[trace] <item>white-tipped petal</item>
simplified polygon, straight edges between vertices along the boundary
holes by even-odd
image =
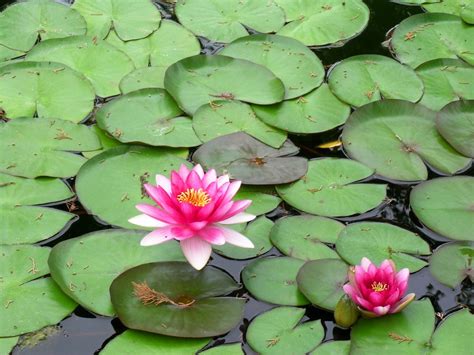
[[[128,222],[137,225],[144,227],[159,228],[168,226],[168,224],[164,222],[158,220],[152,217],[145,214],[141,214],[136,216],[129,219]]]
[[[226,183],[229,182],[229,177],[226,173],[226,175],[223,175],[217,178],[217,186],[220,187]]]
[[[361,266],[365,272],[368,272],[369,267],[372,263],[368,258],[364,257],[363,257],[361,261]]]
[[[148,234],[141,240],[140,245],[143,246],[148,246],[160,244],[162,243],[173,239],[172,235],[169,232],[169,228],[160,228]]]
[[[219,222],[219,224],[232,224],[243,223],[251,221],[255,219],[257,217],[254,215],[243,212],[242,212],[235,215],[234,216]]]
[[[244,248],[254,248],[254,245],[250,239],[249,239],[245,236],[231,229],[225,227],[217,226],[216,227],[220,229],[224,235],[225,238],[227,243]]]
[[[200,270],[206,265],[210,257],[212,250],[211,244],[205,241],[198,237],[193,237],[180,241],[180,245],[184,255],[188,261],[195,269]]]
[[[192,170],[196,172],[201,179],[204,177],[204,173],[203,169],[200,164],[196,164]]]
[[[171,183],[169,179],[162,175],[157,174],[156,177],[156,181],[157,185],[164,189],[168,194],[171,194]]]

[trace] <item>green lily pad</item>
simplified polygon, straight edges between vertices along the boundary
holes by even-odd
[[[296,99],[286,100],[278,104],[265,106],[253,105],[253,108],[258,117],[264,122],[270,125],[292,133],[302,133],[302,134],[323,132],[334,128],[344,123],[349,116],[350,112],[350,107],[338,99],[330,90],[327,84],[323,84],[318,88],[307,94]]]
[[[307,353],[316,347],[324,339],[324,329],[320,320],[311,321],[300,323],[306,310],[294,307],[278,307],[261,314],[252,320],[247,331],[246,338],[252,349],[262,355],[269,354],[275,355],[278,354],[284,355],[289,354],[303,354]]]
[[[430,354],[435,355],[441,355],[451,353],[454,348],[456,352],[460,354],[468,354],[472,349],[474,342],[471,336],[471,331],[474,326],[474,317],[467,308],[452,314],[443,320],[438,326],[431,340],[431,350]]]
[[[164,77],[167,67],[158,67],[155,66],[151,67],[147,67],[134,70],[123,78],[120,83],[120,89],[123,94],[126,94],[138,90],[148,88],[164,88]]]
[[[10,354],[14,347],[16,346],[19,339],[19,337],[2,337],[4,338],[0,338],[0,354],[4,354],[6,355]]]
[[[232,178],[240,180],[245,184],[254,185],[266,185],[287,183],[295,180],[304,175],[307,170],[307,159],[300,157],[293,157],[289,156],[297,153],[299,149],[288,140],[283,144],[281,148],[276,149],[266,145],[246,134],[239,132],[217,138],[204,144],[196,150],[193,156],[193,160],[200,164],[207,170],[212,168],[216,169],[219,174],[228,173]]]
[[[453,101],[474,99],[474,68],[470,65],[460,60],[452,59],[438,59],[420,65],[416,70],[417,74],[423,81],[425,89],[424,94],[420,102],[423,105],[437,111],[441,110],[444,106]]]
[[[100,39],[105,38],[109,32],[113,29],[121,39],[128,41],[143,38],[149,35],[160,26],[161,16],[158,10],[150,0],[134,0],[133,6],[130,6],[130,2],[126,0],[103,0],[99,1],[93,0],[75,0],[72,8],[78,11],[84,18],[87,24],[87,33],[91,36],[96,36]]]
[[[188,147],[196,146],[202,144],[192,128],[192,120],[187,117],[180,116],[182,112],[168,93],[162,89],[142,89],[122,96],[105,104],[95,113],[98,126],[106,131],[122,143],[139,142],[155,146]]]
[[[244,60],[220,55],[214,56],[197,55],[183,59],[170,66],[166,72],[164,82],[166,90],[173,96],[181,108],[190,115],[194,114],[200,106],[221,99],[234,99],[256,104],[273,104],[283,100],[285,91],[283,83],[268,69],[260,65]],[[242,80],[242,73],[245,73],[245,80]]]
[[[277,6],[273,0],[254,0],[250,1],[228,0],[213,1],[203,0],[177,0],[175,11],[179,22],[199,36],[205,37],[212,41],[228,43],[238,38],[248,35],[247,28],[250,28],[256,31],[266,33],[278,31],[284,24],[285,18],[283,11]]]
[[[312,355],[349,355],[350,353],[350,341],[328,341],[330,342],[325,342],[319,346],[313,351],[309,354]]]
[[[91,151],[83,152],[83,156],[89,159],[101,153],[106,150],[122,145],[122,143],[111,137],[104,131],[95,124],[91,126],[91,128],[96,134],[101,144],[101,148],[96,150]]]
[[[273,222],[265,217],[263,216],[253,221],[248,224],[242,234],[249,238],[254,243],[254,248],[241,248],[228,244],[213,246],[213,250],[219,254],[232,259],[242,260],[257,257],[266,253],[272,248],[272,245],[269,238],[270,232],[273,226]]]
[[[348,266],[345,262],[339,259],[329,259],[323,259],[310,261],[303,265],[298,273],[297,278],[298,288],[310,301],[314,305],[327,310],[334,311],[338,302],[344,294],[342,287],[347,282]]]
[[[37,179],[25,179],[3,174],[0,173],[0,213],[2,216],[2,244],[13,244],[34,243],[48,238],[60,232],[75,216],[70,213],[50,208],[35,206],[34,205],[63,201],[73,197],[73,193],[67,185],[58,179],[43,178]]]
[[[95,97],[94,90],[90,83],[84,76],[62,64],[45,62],[19,62],[0,67],[0,106],[5,112],[5,116],[11,119],[21,117],[32,117],[36,115],[40,117],[58,117],[64,120],[78,122],[86,118],[93,108]]]
[[[194,354],[208,343],[210,339],[182,339],[132,330],[126,330],[125,332],[117,336],[110,341],[100,353],[102,355],[112,355],[119,354],[124,355],[147,354],[155,353],[155,354],[178,355],[190,355]]]
[[[275,196],[275,191],[273,187],[242,185],[241,187],[235,196],[235,200],[243,200],[248,199],[252,200],[252,204],[246,210],[246,212],[252,214],[256,215],[260,215],[265,214],[272,211],[277,208],[281,201],[279,197]]]
[[[298,289],[296,281],[297,273],[304,263],[304,261],[298,259],[287,257],[268,257],[257,259],[247,265],[242,271],[242,280],[245,286],[252,295],[254,297],[259,300],[270,303],[282,305],[299,306],[306,305],[310,302]]]
[[[202,105],[195,113],[193,117],[193,127],[197,135],[203,142],[207,142],[218,137],[237,132],[244,132],[257,139],[275,148],[279,148],[285,141],[287,137],[286,132],[280,130],[272,127],[261,121],[255,114],[250,105],[239,101],[226,101],[218,100],[211,103]]]
[[[340,234],[336,244],[336,249],[340,256],[351,265],[358,265],[363,257],[368,257],[374,264],[380,264],[384,259],[389,259],[393,260],[397,267],[397,269],[408,268],[411,273],[416,272],[428,264],[426,262],[415,257],[415,256],[426,255],[430,255],[430,249],[428,243],[414,233],[396,226],[387,223],[369,222],[361,222],[348,225]]]
[[[406,100],[412,102],[417,102],[423,96],[423,83],[417,76],[413,69],[407,66],[402,65],[393,59],[380,55],[358,55],[343,60],[335,65],[330,72],[329,79],[329,86],[332,92],[341,100],[355,107],[359,107],[372,102],[383,99],[397,99]]]
[[[466,22],[470,24],[474,24],[474,4],[469,0],[439,0],[437,1],[425,1],[422,6],[427,12],[440,13],[446,13],[455,15],[459,16]]]
[[[140,246],[140,240],[148,233],[139,231],[113,229],[90,233],[80,237],[67,240],[58,244],[53,248],[49,260],[49,265],[52,277],[66,294],[87,309],[101,315],[112,316],[116,313],[111,303],[108,291],[113,280],[124,271],[141,264],[158,261],[182,261],[184,257],[177,242],[171,241],[158,246],[148,247]]]
[[[420,221],[433,231],[451,239],[458,240],[465,240],[474,241],[474,236],[472,232],[472,223],[474,216],[474,177],[464,176],[434,179],[416,186],[412,191],[410,197],[410,204],[413,211]]]
[[[411,16],[400,23],[394,32],[390,42],[391,47],[395,54],[397,59],[401,62],[415,68],[421,64],[434,59],[443,58],[459,58],[472,65],[474,64],[474,53],[472,49],[474,45],[474,27],[468,25],[461,20],[458,16],[440,13],[424,13]]]
[[[40,62],[56,62],[64,64],[81,73],[90,80],[98,96],[103,97],[107,97],[120,94],[119,85],[120,81],[123,77],[134,69],[134,65],[127,55],[113,46],[106,42],[90,36],[76,36],[64,38],[48,40],[40,43],[31,50],[26,57],[26,60]]]
[[[342,134],[342,139],[346,152],[351,158],[359,161],[374,169],[376,173],[390,179],[405,181],[425,180],[428,176],[428,171],[425,162],[431,167],[444,174],[453,174],[467,167],[472,161],[458,153],[441,137],[436,128],[436,113],[423,106],[400,100],[386,100],[368,104],[354,112],[348,120]]]
[[[32,48],[39,38],[43,40],[54,38],[62,38],[77,35],[82,35],[86,33],[86,23],[80,14],[72,9],[68,6],[49,0],[30,0],[13,4],[0,13],[0,44],[12,50],[14,50],[26,52]]]
[[[444,244],[436,249],[430,259],[430,269],[431,273],[439,282],[452,288],[457,287],[465,278],[469,278],[471,282],[474,282],[474,265],[473,261],[474,257],[474,242],[454,242]]]
[[[266,67],[272,71],[277,77],[281,79],[286,89],[285,99],[295,98],[305,94],[321,85],[324,79],[325,74],[323,65],[317,56],[309,49],[300,42],[291,38],[281,36],[273,35],[258,34],[239,38],[225,47],[219,54],[235,58],[244,59]]]
[[[308,1],[274,0],[285,11],[287,24],[276,33],[280,35],[294,38],[308,46],[320,46],[330,44],[338,43],[352,38],[362,32],[367,25],[369,20],[369,8],[360,0],[318,0]]]
[[[294,216],[280,218],[275,224],[270,235],[272,243],[283,253],[288,256],[304,260],[306,261],[311,260],[331,258],[338,258],[338,254],[324,243],[335,244],[339,234],[344,228],[344,224],[328,218],[308,215]]]
[[[209,266],[199,272],[187,263],[181,262],[161,262],[141,265],[122,273],[112,284],[110,290],[111,300],[121,320],[128,328],[177,337],[194,338],[212,337],[226,333],[239,324],[243,315],[245,299],[233,297],[218,297],[232,292],[238,289],[239,285],[229,276],[219,269]],[[139,298],[139,287],[154,290],[161,299],[155,303],[147,303]]]
[[[213,355],[245,355],[245,354],[242,349],[242,345],[239,343],[233,343],[231,344],[226,344],[214,347],[201,352],[198,354]]]
[[[386,184],[353,183],[369,177],[373,174],[373,170],[357,162],[347,159],[325,158],[310,161],[307,174],[292,184],[277,186],[277,191],[281,198],[295,208],[308,213],[332,217],[349,216],[366,212],[380,205],[386,197]]]
[[[63,177],[71,177],[75,175],[81,166],[87,159],[71,152],[95,150],[99,148],[100,144],[96,136],[88,127],[57,119],[19,118],[5,123],[0,123],[0,172],[13,175],[32,178],[40,176]]]
[[[437,117],[437,128],[441,135],[459,152],[466,156],[474,158],[474,100],[469,101],[459,101],[451,103],[444,107]]]
[[[0,65],[4,65],[6,63],[3,61],[7,61],[10,59],[17,58],[22,56],[26,54],[25,52],[11,49],[0,44],[0,62],[2,62]],[[1,343],[1,338],[0,341]]]

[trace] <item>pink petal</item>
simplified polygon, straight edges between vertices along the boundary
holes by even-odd
[[[385,303],[391,305],[395,304],[399,299],[401,295],[399,289],[394,289],[396,290],[392,290],[388,297],[386,298]]]
[[[205,174],[202,180],[203,186],[207,189],[209,185],[213,182],[216,182],[217,177],[216,172],[214,169],[211,169]],[[216,186],[217,188],[217,183]]]
[[[377,292],[373,291],[375,292],[371,292],[368,298],[369,301],[374,305],[380,305],[384,299],[383,295],[381,293]]]
[[[149,205],[145,204],[139,204],[135,206],[139,211],[144,213],[160,221],[171,224],[175,224],[179,223],[179,218],[177,219],[175,215],[172,216],[166,212],[154,206]]]
[[[226,243],[226,240],[222,231],[219,229],[215,227],[210,226],[205,228],[200,231],[199,232],[199,237],[212,244],[218,245],[222,245]]]
[[[201,180],[204,176],[204,172],[203,169],[200,164],[196,164],[192,170],[193,171],[198,174],[197,175],[200,177]]]
[[[192,222],[188,224],[189,228],[193,229],[194,231],[198,231],[204,228],[208,223],[207,221],[201,221],[197,222]]]
[[[402,269],[397,273],[395,278],[397,283],[408,282],[409,274],[409,269],[407,268],[403,268],[405,269]]]
[[[257,217],[254,215],[243,212],[240,213],[235,215],[234,216],[224,220],[220,221],[219,224],[234,224],[248,222],[255,219]]]
[[[195,269],[200,270],[206,265],[210,257],[212,250],[211,245],[207,242],[198,237],[195,237],[187,239],[181,241],[180,244],[184,255],[188,261]]]
[[[202,182],[198,174],[193,170],[189,173],[189,174],[185,182],[187,186],[187,188],[193,188],[196,190],[202,189]]]
[[[370,302],[365,299],[362,298],[358,296],[356,296],[356,300],[354,300],[358,305],[365,309],[371,312],[374,307]]]
[[[230,183],[225,194],[222,199],[221,203],[226,203],[232,199],[238,191],[239,190],[241,185],[241,181],[235,181],[231,183]]]
[[[254,248],[254,244],[245,236],[231,229],[225,227],[217,226],[216,226],[223,234],[225,239],[227,243],[241,247],[246,248]]]
[[[383,315],[387,314],[390,308],[390,306],[388,305],[386,306],[381,306],[375,307],[373,308],[373,312],[379,316],[383,316]]]
[[[183,180],[179,174],[175,171],[171,171],[171,181],[172,197],[176,197],[178,195],[182,192],[186,190],[185,180]]]
[[[156,177],[156,184],[162,188],[170,195],[172,190],[171,189],[171,183],[169,179],[162,175],[157,174]]]
[[[141,214],[136,216],[129,219],[128,222],[137,225],[144,227],[153,227],[151,228],[164,227],[168,225],[168,224],[158,220],[145,214]]]
[[[172,211],[176,212],[176,206],[170,198],[168,194],[165,190],[158,186],[156,187],[152,185],[148,184],[143,185],[148,195],[161,207],[165,210],[169,212]]]
[[[155,230],[148,234],[141,240],[140,245],[143,246],[149,246],[158,244],[174,239],[171,233],[170,234],[170,230],[169,226],[164,228],[160,228]]]
[[[190,238],[195,236],[196,232],[190,228],[186,226],[174,225],[176,226],[172,226],[170,230],[176,240],[182,240]]]
[[[217,183],[218,187],[220,187],[224,184],[229,182],[229,176],[227,175],[223,175],[221,176],[217,179]]]
[[[373,264],[372,263],[368,258],[364,257],[363,257],[360,264],[364,271],[367,272],[368,272],[369,266]]]
[[[190,170],[185,166],[187,165],[181,164],[180,169],[179,167],[178,173],[181,178],[183,182],[186,181],[187,178],[190,172]]]
[[[349,284],[345,284],[343,287],[344,292],[351,297],[351,298],[355,303],[356,299],[356,291],[354,287]]]
[[[237,200],[239,201],[234,201],[232,206],[226,213],[219,217],[219,220],[224,220],[242,212],[250,206],[252,202],[251,200]],[[218,221],[217,218],[216,221]]]
[[[394,305],[390,311],[390,313],[396,313],[401,311],[406,307],[407,307],[409,303],[411,303],[415,298],[415,294],[413,293],[411,293],[407,295],[402,299]]]

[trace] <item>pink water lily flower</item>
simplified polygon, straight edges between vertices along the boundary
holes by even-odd
[[[343,286],[345,293],[349,295],[354,302],[358,307],[362,314],[368,317],[379,317],[388,314],[396,313],[404,309],[415,297],[414,293],[409,294],[404,297],[408,285],[409,271],[407,268],[402,269],[397,273],[395,265],[392,260],[384,260],[379,267],[373,264],[369,259],[364,257],[361,261],[361,264],[350,269],[349,274],[349,283]]]
[[[171,180],[161,175],[156,176],[157,187],[146,183],[144,188],[157,205],[139,204],[136,207],[142,214],[129,219],[130,223],[146,227],[157,228],[140,240],[142,246],[156,245],[174,239],[180,241],[181,248],[186,258],[193,267],[199,270],[203,268],[209,260],[212,250],[211,244],[220,245],[227,243],[246,248],[254,248],[253,243],[245,236],[224,226],[251,221],[256,216],[243,212],[251,204],[250,200],[231,201],[240,188],[241,182],[237,181],[230,182],[228,175],[217,177],[216,171],[212,169],[205,173],[200,165],[196,165],[191,171],[183,164],[178,171],[172,171]]]

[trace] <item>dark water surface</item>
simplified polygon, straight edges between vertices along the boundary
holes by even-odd
[[[78,306],[73,314],[61,323],[59,332],[43,341],[33,348],[15,348],[12,354],[25,355],[86,355],[98,353],[109,340],[126,329],[119,320],[95,315]],[[422,11],[419,7],[401,5],[384,0],[364,0],[371,10],[371,18],[368,26],[362,34],[340,47],[313,49],[323,62],[326,68],[343,59],[357,54],[379,54],[390,56],[389,51],[382,44],[388,31],[404,19]],[[409,195],[412,185],[407,184],[397,185],[389,182],[387,202],[377,209],[366,214],[353,217],[338,219],[344,222],[350,222],[356,220],[369,220],[390,222],[419,234],[428,242],[433,249],[447,240],[424,228],[409,209]],[[418,298],[430,297],[436,311],[445,314],[458,309],[462,305],[474,306],[474,286],[466,280],[460,287],[453,290],[438,283],[431,275],[429,269],[425,268],[411,276],[409,292],[415,292]],[[276,306],[253,299],[244,288],[236,293],[248,299],[244,318],[239,326],[226,335],[215,339],[210,343],[208,347],[225,343],[238,342],[245,342],[245,331],[250,321],[257,315]],[[332,151],[317,149],[317,144],[339,138],[340,128],[326,133],[303,136],[290,136],[291,140],[301,148],[301,155],[311,158],[326,156],[346,157],[341,150]],[[78,218],[63,235],[46,241],[42,245],[53,246],[60,241],[101,229],[110,228],[99,223],[91,216],[84,213],[79,203],[76,201]],[[351,333],[334,325],[332,313],[326,312],[307,306],[305,320],[314,320],[321,319],[326,329],[326,340],[334,339],[339,340],[349,339]],[[240,272],[249,261],[230,260],[214,254],[210,264],[219,267],[231,274],[236,280],[240,280]],[[298,214],[283,203],[281,207],[267,216],[276,219],[285,215]],[[222,46],[202,40],[203,53],[213,53]],[[155,1],[165,17],[172,18],[171,7],[162,1]],[[264,256],[282,255],[274,248]],[[246,343],[243,348],[247,354],[255,354]],[[0,1],[0,8],[14,1]],[[464,175],[473,175],[474,168],[470,168]],[[438,176],[432,172],[430,178]],[[74,181],[70,180],[71,185],[74,186]]]

